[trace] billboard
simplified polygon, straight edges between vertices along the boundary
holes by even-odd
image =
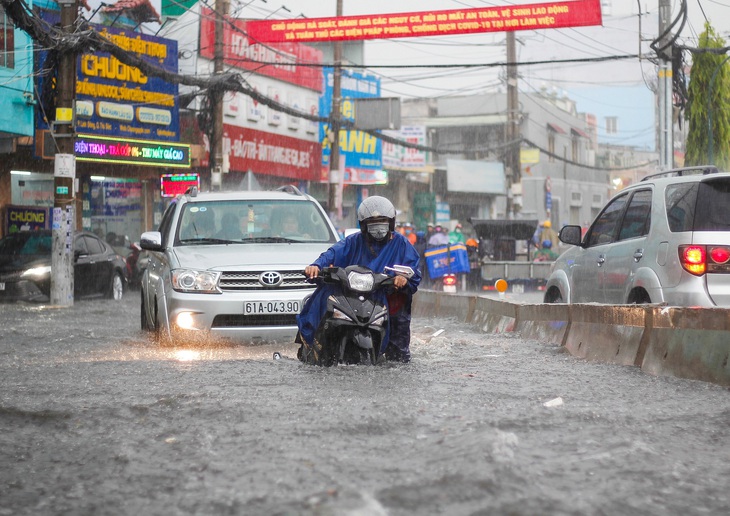
[[[602,24],[600,0],[568,0],[547,3],[415,12],[285,20],[265,20],[248,22],[247,31],[249,37],[260,42],[299,42],[361,40],[454,35],[478,33],[562,28]]]
[[[76,130],[81,133],[115,137],[171,141],[179,141],[178,85],[159,78],[146,76],[138,69],[122,63],[110,54],[104,52],[82,53],[77,59],[76,102]],[[97,25],[93,27],[103,37],[125,49],[134,52],[147,61],[172,73],[177,73],[178,63],[177,42],[118,28]]]
[[[339,145],[340,155],[344,162],[344,168],[351,169],[378,170],[382,169],[382,141],[374,136],[358,130],[341,130],[339,137]],[[376,77],[357,71],[347,70],[342,70],[341,79],[341,117],[348,120],[354,120],[354,104],[351,99],[360,98],[375,98],[380,97],[380,80]],[[328,117],[332,108],[334,73],[332,68],[324,68],[325,88],[324,94],[320,97],[319,116]],[[320,139],[322,143],[322,158],[321,181],[327,182],[329,178],[331,146],[328,136],[329,128],[328,124],[320,124]],[[351,177],[356,177],[356,172],[350,171]],[[345,183],[349,182],[346,176]]]
[[[322,91],[322,79],[320,69],[317,65],[323,62],[322,51],[294,42],[265,45],[247,34],[250,21],[230,18],[224,26],[224,61],[226,65],[249,71],[320,92]],[[214,59],[215,17],[212,10],[204,7],[201,11],[200,24],[200,55],[205,58]]]

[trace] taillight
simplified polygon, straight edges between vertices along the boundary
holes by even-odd
[[[726,247],[711,247],[709,253],[710,257],[714,263],[720,264],[724,264],[730,261],[730,249]]]
[[[684,269],[691,274],[699,276],[704,274],[706,272],[707,264],[707,258],[706,247],[701,245],[683,245],[679,247],[679,255],[680,261]]]
[[[443,278],[443,285],[448,286],[452,286],[456,285],[457,280],[455,275],[445,275]]]

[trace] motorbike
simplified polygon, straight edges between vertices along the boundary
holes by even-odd
[[[378,363],[381,357],[381,345],[389,324],[388,308],[377,292],[392,287],[396,276],[410,278],[415,274],[411,267],[399,265],[384,268],[384,273],[377,273],[364,266],[354,265],[343,268],[331,267],[322,269],[317,281],[340,287],[328,298],[326,312],[315,333],[313,346],[300,348],[299,359],[304,362],[328,367],[335,365],[365,364],[374,365]]]

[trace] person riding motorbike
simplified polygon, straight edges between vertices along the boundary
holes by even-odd
[[[421,278],[419,267],[420,258],[418,253],[406,238],[395,230],[396,209],[385,197],[373,196],[365,199],[358,208],[357,214],[361,232],[355,233],[336,243],[323,253],[310,265],[305,268],[305,275],[310,279],[316,278],[324,267],[345,267],[351,265],[365,266],[376,272],[383,272],[385,267],[403,265],[411,267],[415,273],[410,279],[398,275],[394,280],[395,290],[387,295],[386,301],[390,314],[388,331],[382,345],[386,359],[400,361],[405,363],[410,361],[410,329],[412,296],[417,291]],[[314,342],[314,335],[327,307],[327,299],[332,291],[332,286],[320,284],[306,302],[297,318],[299,330],[296,341],[301,344],[300,357],[312,347],[321,347],[322,343]]]

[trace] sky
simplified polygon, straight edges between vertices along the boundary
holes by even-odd
[[[658,34],[658,0],[601,0],[603,7],[603,26],[516,32],[518,62],[525,63],[595,58],[613,55],[641,54],[644,58],[595,63],[525,64],[519,67],[519,93],[533,93],[547,89],[576,100],[578,110],[602,117],[613,116],[623,117],[621,136],[610,142],[652,149],[656,140],[652,90],[656,81],[656,66],[648,59],[656,55],[648,46]],[[489,66],[474,68],[429,68],[428,65],[479,64],[487,65],[506,62],[505,33],[497,33],[366,41],[364,49],[365,63],[381,80],[382,95],[397,97],[436,97],[504,92],[503,67]],[[498,2],[478,0],[342,0],[344,16],[508,6],[545,3],[540,0],[507,0]],[[331,17],[336,14],[337,0],[232,0],[232,9],[239,17],[281,19]],[[730,0],[687,0],[688,21],[679,34],[679,43],[694,47],[707,19],[721,36],[730,41]],[[672,20],[679,14],[680,0],[671,0]]]

